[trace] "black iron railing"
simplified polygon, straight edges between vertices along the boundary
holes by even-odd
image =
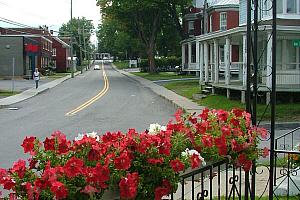
[[[286,199],[290,199],[291,196],[300,195],[300,187],[299,182],[295,182],[300,178],[300,164],[298,159],[300,158],[300,151],[296,147],[300,141],[300,127],[299,127],[280,136],[275,139],[275,148],[274,152],[275,156],[274,181],[274,197],[278,199],[278,195],[282,195],[286,196]]]

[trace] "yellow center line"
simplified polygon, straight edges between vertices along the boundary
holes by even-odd
[[[109,83],[104,67],[103,63],[102,65],[102,67],[104,82],[104,87],[97,95],[93,97],[89,100],[84,103],[76,108],[65,114],[65,116],[72,116],[84,109],[86,108],[98,100],[105,95],[109,88]]]

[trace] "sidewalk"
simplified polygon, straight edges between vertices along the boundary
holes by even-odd
[[[142,85],[143,87],[148,88],[160,96],[168,101],[170,101],[175,107],[180,108],[190,113],[195,113],[195,112],[200,114],[205,107],[204,106],[200,106],[196,103],[185,97],[181,96],[170,90],[166,89],[166,88],[155,83],[151,81],[122,70],[117,69],[114,65],[112,65],[115,70],[128,77]]]
[[[24,84],[22,88],[20,85],[17,89],[24,92],[22,92],[18,94],[4,98],[0,99],[0,108],[4,108],[16,103],[23,101],[48,90],[48,89],[52,88],[65,81],[71,78],[71,75],[67,75],[67,76],[57,79],[50,81],[41,80],[38,88],[36,90],[34,83],[30,84],[33,87],[29,89],[28,90],[29,85],[28,84]],[[81,73],[79,72],[81,71],[74,73],[74,76],[76,76]],[[25,81],[24,80],[20,80],[21,82],[25,83]],[[7,86],[7,81],[3,80],[5,81],[4,85],[5,83]]]

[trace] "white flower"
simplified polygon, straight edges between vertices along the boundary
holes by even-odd
[[[75,137],[75,141],[79,141],[83,139],[84,135],[84,134],[79,133],[77,137]]]
[[[206,166],[206,163],[204,159],[197,150],[191,149],[193,150],[189,150],[188,148],[183,152],[180,154],[184,157],[191,156],[195,154],[198,155],[198,156],[201,161],[202,166]]]
[[[92,131],[94,132],[83,134],[79,133],[77,137],[75,137],[75,141],[79,141],[83,139],[84,135],[85,136],[92,138],[95,138],[97,142],[98,140],[99,142],[100,138],[97,134],[97,132]]]
[[[148,134],[153,135],[158,134],[162,129],[162,131],[166,131],[166,126],[162,126],[157,123],[153,124],[150,124],[149,130]]]

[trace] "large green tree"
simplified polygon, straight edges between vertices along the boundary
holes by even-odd
[[[172,22],[171,25],[178,31],[179,36],[183,37],[183,30],[181,22],[184,8],[191,4],[191,0],[123,0],[98,0],[98,4],[100,7],[102,15],[104,20],[113,19],[119,22],[129,30],[133,31],[136,37],[138,37],[145,47],[148,59],[149,66],[150,72],[156,72],[154,58],[157,49],[157,41],[158,37],[162,32],[163,24],[167,22]],[[169,38],[166,35],[165,38]]]
[[[73,52],[75,52],[77,58],[80,58],[80,48],[85,51],[86,50],[87,52],[91,52],[91,44],[90,40],[94,27],[91,21],[92,20],[88,20],[84,17],[80,18],[74,18],[66,23],[62,24],[62,25],[59,30],[59,36],[63,37],[65,36],[69,37],[72,36],[73,38]],[[82,60],[79,60],[79,64],[81,65]],[[82,57],[86,56],[83,52]],[[84,43],[86,48],[87,49],[82,49],[84,48]]]

